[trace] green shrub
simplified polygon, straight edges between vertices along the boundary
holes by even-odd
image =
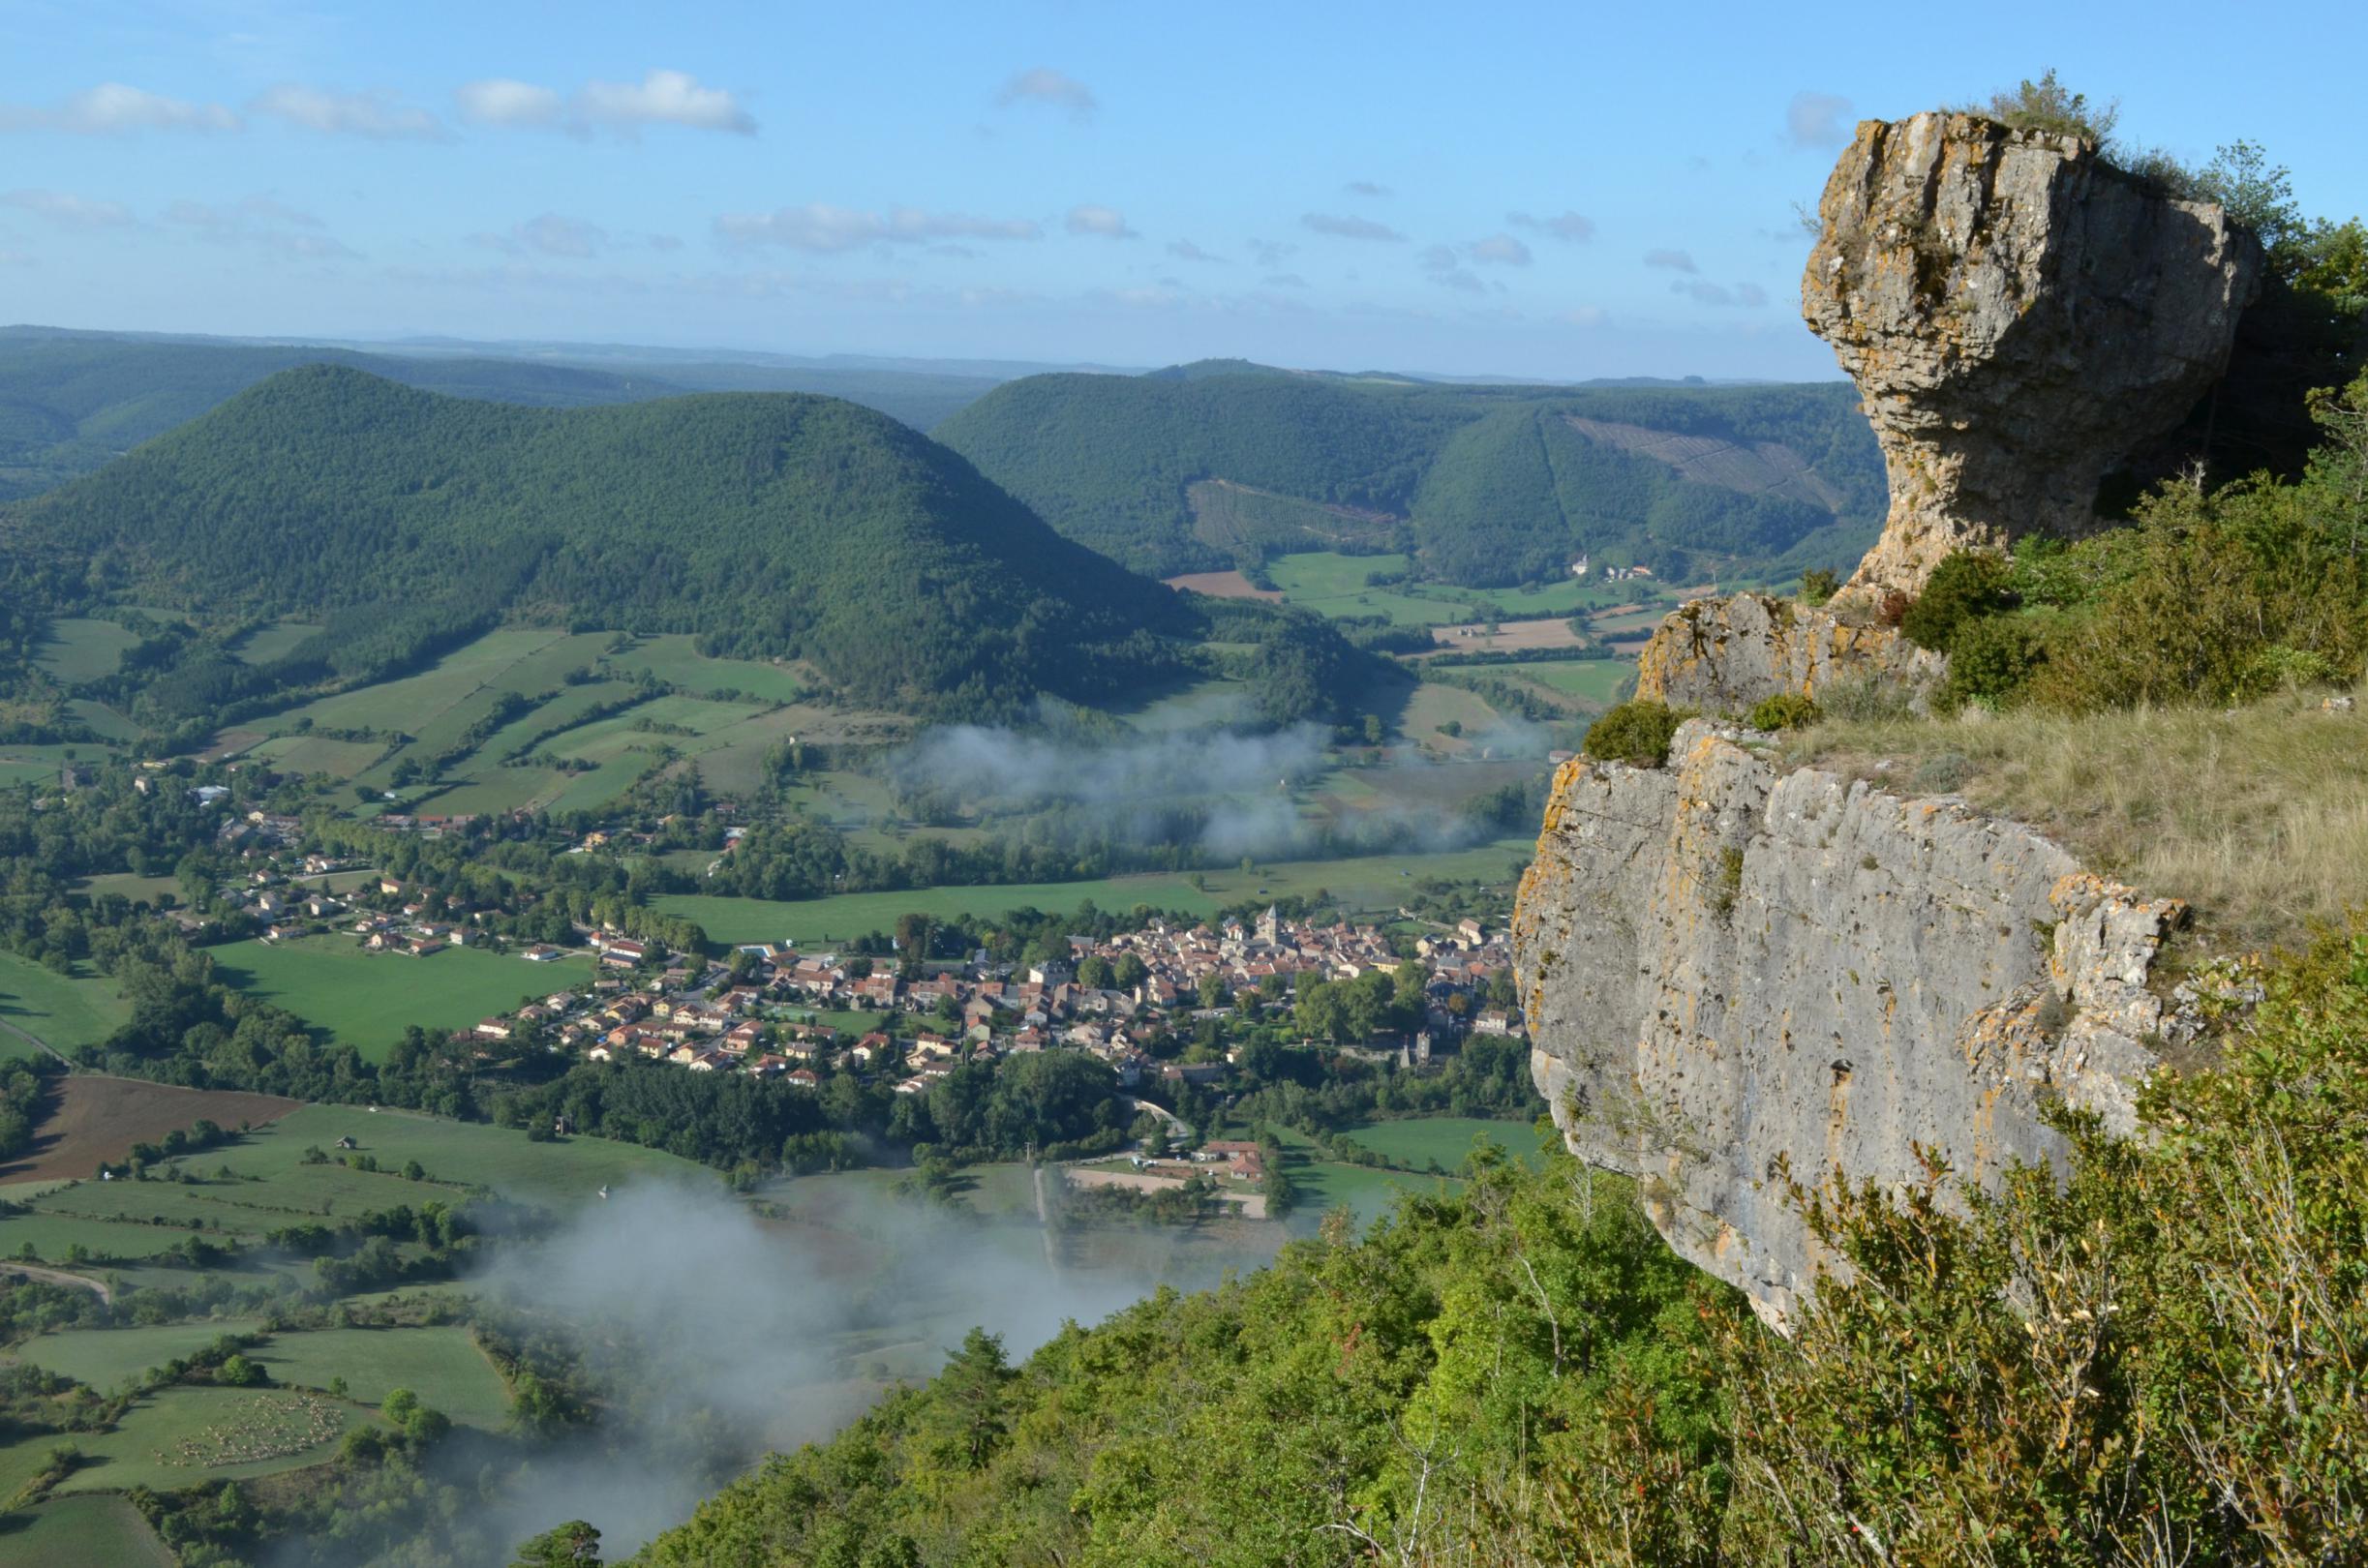
[[[1770,732],[1806,727],[1819,721],[1824,716],[1816,702],[1803,693],[1785,692],[1765,698],[1751,709],[1747,720],[1752,728]]]
[[[2004,558],[1989,553],[1957,552],[1940,562],[1928,579],[1921,595],[1906,607],[1898,621],[1902,633],[1919,647],[1935,651],[1949,652],[1960,626],[1968,619],[1990,616],[2013,607],[2012,568]]]
[[[1949,677],[1941,695],[1942,707],[1953,708],[1977,699],[1995,704],[2017,696],[2045,656],[2044,648],[2028,625],[2015,617],[1990,616],[1965,619],[1959,623],[1949,648]]]
[[[1663,764],[1677,728],[1690,714],[1655,701],[1640,700],[1621,704],[1605,711],[1590,728],[1581,745],[1587,757],[1601,761],[1619,761],[1641,767],[1655,767]]]
[[[1802,573],[1800,597],[1805,603],[1813,607],[1821,606],[1830,601],[1838,589],[1839,580],[1837,574],[1827,568],[1807,568]]]

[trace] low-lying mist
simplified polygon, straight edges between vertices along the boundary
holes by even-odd
[[[1494,836],[1495,829],[1449,805],[1429,801],[1311,815],[1296,796],[1333,765],[1327,728],[1305,723],[1262,734],[1221,728],[1102,737],[970,726],[933,728],[890,760],[889,776],[906,799],[926,798],[990,813],[1068,806],[1128,844],[1187,844],[1215,863],[1245,857],[1283,859],[1321,852],[1451,850]],[[1543,759],[1554,741],[1546,727],[1511,718],[1467,738],[1473,753],[1501,761]],[[1398,751],[1386,766],[1393,774],[1443,773],[1457,766]]]
[[[499,1306],[562,1325],[581,1346],[596,1382],[616,1395],[592,1433],[550,1446],[502,1490],[480,1523],[488,1539],[512,1543],[572,1517],[594,1523],[613,1560],[687,1517],[698,1502],[768,1452],[825,1437],[868,1405],[888,1380],[930,1376],[973,1325],[1000,1335],[1015,1361],[1052,1337],[1066,1320],[1096,1321],[1166,1282],[1187,1289],[1213,1282],[1239,1255],[1176,1266],[1057,1267],[1035,1227],[892,1199],[848,1184],[845,1196],[797,1222],[767,1221],[745,1204],[691,1188],[632,1188],[583,1211],[547,1241],[506,1251],[471,1285]]]

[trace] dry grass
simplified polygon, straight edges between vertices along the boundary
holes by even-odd
[[[2368,689],[2354,711],[2322,712],[2319,693],[2282,695],[2243,709],[2146,709],[2077,717],[2031,710],[1965,719],[1827,722],[1786,737],[1785,757],[1877,780],[1905,794],[1960,794],[1977,807],[2022,821],[2056,838],[2089,864],[2153,894],[2184,897],[2195,907],[2200,932],[2213,948],[2289,946],[2368,903]]]

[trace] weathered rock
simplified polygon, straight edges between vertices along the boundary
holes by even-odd
[[[1816,697],[1837,680],[1867,679],[1894,682],[1912,703],[1922,697],[1945,676],[1945,660],[1907,642],[1895,628],[1846,623],[1829,612],[1761,595],[1749,593],[1689,601],[1663,620],[1640,656],[1637,696],[1715,714],[1746,714],[1762,699],[1784,692]]]
[[[2145,981],[2156,948],[2184,912],[2082,871],[2064,849],[2024,828],[1976,813],[1955,799],[1907,799],[1820,769],[1780,770],[1753,733],[1695,719],[1679,730],[1666,769],[1571,762],[1559,772],[1515,918],[1515,964],[1533,1041],[1533,1074],[1575,1154],[1639,1177],[1653,1220],[1679,1252],[1742,1287],[1779,1325],[1822,1262],[1778,1176],[1786,1161],[1797,1179],[1914,1180],[1920,1144],[1978,1179],[2065,1151],[2040,1115],[2043,1096],[2057,1095],[2126,1131],[2166,1015]]]
[[[1859,385],[1888,465],[1891,503],[1884,533],[1844,588],[1852,596],[1917,590],[1937,561],[1960,547],[2000,547],[2031,531],[2087,532],[2099,482],[2138,443],[2177,424],[2225,369],[2238,318],[2259,290],[2260,248],[2214,205],[2168,200],[2073,136],[2016,131],[1978,116],[1928,112],[1897,123],[1864,121],[1831,176],[1819,207],[1823,230],[1803,278],[1803,315]]]

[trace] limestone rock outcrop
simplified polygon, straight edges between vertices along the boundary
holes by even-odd
[[[2184,1036],[2145,982],[2158,946],[2185,912],[2085,872],[2053,841],[1948,799],[1910,799],[1820,769],[1782,770],[1755,733],[1696,719],[1680,728],[1663,769],[1574,761],[1559,771],[1515,917],[1515,965],[1533,1043],[1533,1073],[1574,1153],[1593,1163],[1637,1175],[1654,1221],[1679,1252],[1741,1287],[1779,1326],[1812,1282],[1821,1258],[1783,1188],[1781,1169],[1811,1185],[1838,1168],[1854,1180],[1913,1181],[1919,1143],[1975,1177],[2063,1154],[2063,1139],[2041,1119],[2043,1097],[2059,1096],[2126,1131],[2157,1042]]]
[[[2138,444],[2175,426],[2224,372],[2239,317],[2259,291],[2260,247],[2211,204],[2172,200],[2101,160],[2090,145],[2071,136],[2014,130],[1976,115],[1928,112],[1898,122],[1864,121],[1831,175],[1819,207],[1822,229],[1803,279],[1803,315],[1858,384],[1888,466],[1891,505],[1883,534],[1843,590],[1855,598],[1918,589],[1937,560],[1960,547],[1996,547],[2042,528],[2073,535],[2091,529],[2098,483]]]
[[[1944,658],[1908,643],[1896,628],[1845,622],[1829,612],[1755,593],[1690,600],[1664,619],[1640,656],[1637,697],[1715,714],[1746,714],[1761,699],[1783,692],[1816,697],[1837,680],[1866,679],[1894,683],[1913,702],[1937,684],[1946,673]]]

